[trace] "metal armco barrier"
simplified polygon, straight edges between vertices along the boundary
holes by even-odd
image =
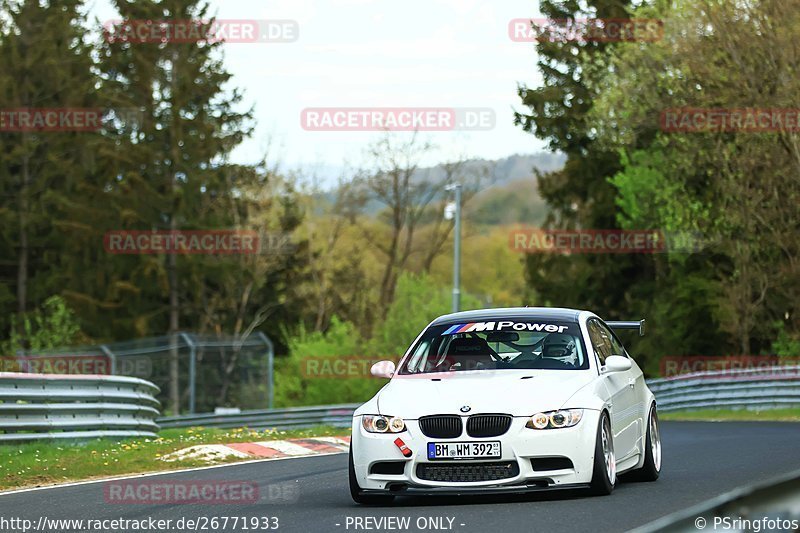
[[[796,527],[789,522],[800,523],[800,471],[793,471],[766,482],[740,487],[702,503],[666,516],[632,531],[632,533],[652,533],[659,532],[668,533],[695,532],[704,529],[711,531],[718,530],[743,531],[797,531]],[[726,527],[722,518],[735,519],[747,519],[754,523],[764,519],[772,521],[765,524],[761,521],[759,530],[754,528]]]
[[[655,395],[659,411],[664,412],[683,410],[710,409],[765,409],[800,406],[800,365],[759,368],[737,369],[701,372],[668,378],[649,380],[648,385]]]
[[[350,427],[353,413],[359,404],[334,405],[265,410],[253,410],[232,414],[210,414],[166,417],[156,420],[161,428],[179,428],[196,426],[226,428],[248,427],[254,429],[292,429],[326,425],[337,427]]]
[[[730,409],[766,409],[783,407],[800,406],[800,366],[781,367],[705,372],[667,378],[648,380],[648,385],[655,395],[660,412],[684,410],[723,408]],[[243,411],[235,414],[209,414],[176,416],[157,419],[162,428],[178,428],[196,426],[228,428],[245,427],[256,429],[287,429],[326,425],[338,427],[350,427],[352,414],[359,404],[343,404],[322,406],[280,409]]]
[[[160,403],[155,397],[159,390],[153,383],[137,378],[113,376],[10,373],[0,372],[0,443],[44,439],[74,439],[104,437],[130,437],[135,436],[154,437],[159,429],[155,421],[159,414]]]
[[[145,436],[154,436],[160,428],[180,428],[196,426],[227,428],[246,427],[257,429],[291,429],[325,425],[349,428],[353,412],[359,404],[350,404],[244,411],[233,414],[207,414],[159,417],[158,387],[147,381],[131,377],[10,373],[0,373],[0,442],[46,439]],[[800,406],[800,366],[778,367],[704,372],[669,378],[648,380],[648,385],[656,396],[660,412],[684,410],[723,408],[736,409],[763,409]]]

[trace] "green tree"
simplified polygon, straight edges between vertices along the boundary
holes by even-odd
[[[9,339],[6,343],[0,343],[0,348],[4,353],[13,354],[21,350],[35,351],[52,349],[70,345],[82,339],[80,327],[73,312],[68,308],[62,297],[54,296],[47,299],[41,308],[28,313],[20,318],[16,315],[12,315],[10,320]]]
[[[415,275],[406,273],[399,277],[395,299],[389,308],[385,319],[376,329],[369,345],[371,354],[391,355],[391,359],[398,361],[418,335],[433,319],[451,312],[452,296],[448,288],[435,284],[429,275]],[[461,306],[463,310],[482,308],[480,301],[472,295],[464,293],[461,299]]]
[[[339,361],[354,361],[360,370],[368,372],[363,366],[368,360],[363,351],[364,342],[353,325],[333,317],[327,332],[308,331],[302,326],[288,341],[290,355],[277,363],[276,370],[276,390],[275,401],[277,406],[306,405],[321,405],[335,403],[365,402],[385,383],[368,375],[353,375],[348,372],[333,372],[333,363]]]
[[[776,321],[775,326],[778,332],[776,340],[772,343],[771,352],[783,357],[790,357],[796,359],[800,354],[800,339],[791,337],[786,331],[784,322],[780,321]]]
[[[71,252],[71,243],[62,238],[59,227],[69,222],[65,206],[76,194],[96,146],[97,132],[27,130],[23,131],[4,131],[0,137],[0,197],[4,198],[0,213],[0,250],[4,259],[0,266],[0,277],[13,280],[15,305],[13,310],[21,316],[52,294],[63,290],[59,280],[58,258]],[[0,108],[27,111],[44,108],[64,110],[95,107],[99,104],[95,93],[96,79],[92,71],[92,46],[85,40],[83,2],[79,0],[51,0],[46,2],[13,0],[1,0],[0,45]],[[8,305],[10,295],[4,289],[0,294],[0,304]],[[18,331],[19,341],[25,345],[24,331]]]
[[[121,108],[136,108],[142,112],[142,122],[131,132],[125,132],[116,141],[116,146],[125,156],[115,158],[109,172],[116,178],[111,200],[120,211],[124,228],[169,230],[190,229],[219,229],[222,222],[233,222],[214,210],[230,204],[219,200],[235,194],[235,178],[249,174],[236,172],[228,163],[228,155],[251,131],[251,111],[239,111],[243,93],[227,86],[231,76],[224,68],[219,42],[129,42],[124,39],[107,38],[102,46],[100,68],[107,97]],[[137,289],[149,282],[163,291],[159,296],[145,291],[149,299],[136,319],[155,322],[157,331],[167,330],[174,337],[180,329],[190,325],[180,319],[185,296],[194,288],[188,286],[192,270],[202,266],[203,260],[168,254],[162,258],[153,256],[130,262],[129,279]],[[123,19],[133,21],[202,21],[211,25],[208,2],[201,0],[132,1],[116,0],[114,4]],[[170,362],[170,406],[173,412],[179,412],[178,373],[178,352],[174,349]]]
[[[796,302],[800,291],[800,241],[798,237],[800,192],[798,134],[787,127],[764,133],[743,131],[659,132],[659,117],[665,112],[685,108],[790,108],[799,87],[795,80],[776,75],[798,65],[793,51],[798,45],[797,29],[800,25],[796,1],[743,4],[685,0],[657,14],[665,18],[666,39],[647,47],[628,43],[616,49],[607,64],[608,71],[615,73],[615,87],[603,87],[595,104],[593,118],[602,145],[624,151],[624,167],[610,182],[619,190],[620,221],[625,226],[647,221],[667,230],[699,233],[708,243],[703,257],[684,261],[679,254],[671,254],[661,267],[671,272],[664,278],[683,284],[697,274],[708,278],[706,297],[696,301],[710,307],[710,320],[724,336],[719,347],[748,354],[768,349],[776,333],[774,325],[778,319],[792,336],[799,330]]]
[[[371,364],[380,360],[391,360],[397,363],[419,334],[432,320],[450,311],[451,297],[448,289],[437,285],[426,275],[416,276],[406,273],[399,276],[395,298],[389,309],[386,318],[376,326],[374,335],[370,338],[361,337],[355,325],[334,316],[327,331],[309,331],[302,325],[293,333],[286,332],[289,355],[276,363],[276,404],[280,406],[364,402],[377,392],[386,382],[368,375]],[[464,309],[479,308],[479,301],[467,293],[462,298]],[[347,372],[334,372],[335,364],[352,363]]]
[[[594,66],[602,63],[612,48],[618,44],[593,40],[564,41],[544,39],[537,43],[538,65],[544,82],[537,88],[519,87],[518,94],[530,113],[516,113],[515,121],[525,130],[548,142],[552,150],[562,151],[568,158],[562,170],[538,176],[540,194],[550,209],[545,227],[575,229],[610,229],[618,227],[616,216],[616,191],[607,179],[620,170],[619,154],[596,144],[589,114],[600,91],[593,82],[606,79],[606,72]],[[646,288],[647,280],[652,279],[652,261],[648,257],[612,254],[587,255],[531,254],[526,258],[528,282],[545,305],[571,306],[591,309],[609,318],[624,318],[646,311],[632,304],[649,292]],[[541,4],[541,12],[550,19],[609,18],[627,18],[629,2],[617,0],[594,0],[586,2],[545,0]]]

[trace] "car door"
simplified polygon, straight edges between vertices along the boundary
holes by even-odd
[[[636,454],[639,450],[639,441],[643,433],[644,391],[645,383],[642,371],[634,362],[614,332],[606,324],[600,321],[601,331],[608,335],[611,343],[611,355],[617,355],[631,359],[631,368],[624,372],[616,373],[616,378],[620,381],[619,385],[625,388],[624,400],[627,409],[621,418],[625,427],[624,431],[630,440],[630,448],[628,453],[620,458],[624,458]]]
[[[641,433],[640,422],[640,401],[636,392],[636,381],[635,372],[639,368],[633,365],[629,371],[601,374],[601,378],[608,392],[611,405],[611,422],[614,441],[615,454],[618,461],[623,460],[637,452],[637,441]],[[607,327],[600,320],[591,319],[587,324],[591,341],[598,358],[598,363],[601,368],[605,365],[605,359],[610,355],[628,356],[621,344]]]

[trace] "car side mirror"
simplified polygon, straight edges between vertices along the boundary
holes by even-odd
[[[384,360],[376,363],[372,365],[371,370],[371,374],[376,377],[378,377],[390,379],[394,375],[396,367],[394,361]]]
[[[631,360],[626,357],[615,355],[606,357],[605,364],[602,368],[603,373],[623,372],[631,369],[632,365]]]

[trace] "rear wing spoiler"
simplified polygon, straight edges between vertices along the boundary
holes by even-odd
[[[640,336],[644,336],[645,332],[645,319],[638,321],[607,321],[606,323],[611,329],[618,330],[638,330]]]

